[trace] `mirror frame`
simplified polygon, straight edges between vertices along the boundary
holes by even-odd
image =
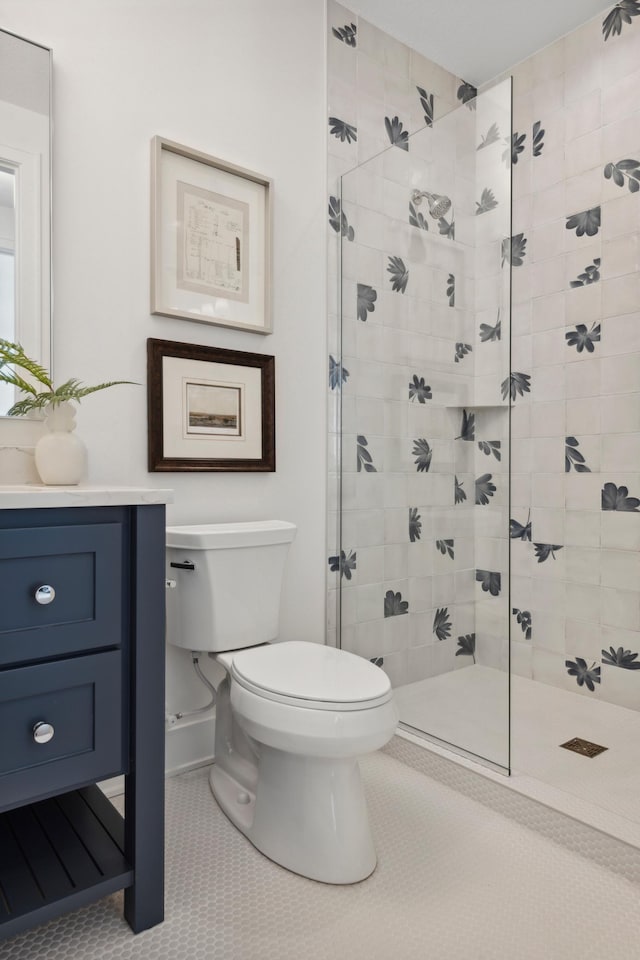
[[[39,344],[40,344],[39,355],[34,357],[53,374],[53,304],[54,300],[53,285],[53,113],[53,53],[52,48],[0,27],[0,35],[5,35],[43,50],[48,56],[48,175],[42,178],[42,182],[48,182],[48,203],[41,208],[46,215],[47,223],[41,223],[41,239],[46,236],[46,251],[42,251],[48,258],[48,282],[42,285],[42,301],[40,315]],[[35,415],[19,419],[42,419],[40,415]],[[12,420],[7,414],[0,411],[0,418]],[[21,340],[20,331],[16,330],[16,340]],[[39,265],[41,272],[43,264]]]

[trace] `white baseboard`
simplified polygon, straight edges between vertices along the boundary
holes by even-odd
[[[208,717],[182,720],[166,730],[165,739],[165,777],[171,777],[212,763],[214,758],[215,722],[215,714]],[[124,775],[100,782],[99,786],[105,795],[110,798],[124,794]]]
[[[118,776],[98,783],[98,785],[102,791],[109,799],[124,794],[124,776]]]
[[[215,714],[202,718],[191,718],[178,721],[175,725],[167,729],[166,734],[165,766],[166,776],[173,776],[204,765],[210,764],[214,757],[215,723]]]

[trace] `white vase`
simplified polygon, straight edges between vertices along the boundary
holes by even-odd
[[[41,480],[45,485],[77,485],[86,473],[87,453],[85,445],[73,432],[75,428],[75,410],[70,402],[64,402],[47,408],[46,419],[47,433],[38,440],[35,449],[35,464]]]

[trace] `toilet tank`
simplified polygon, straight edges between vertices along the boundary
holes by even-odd
[[[257,521],[253,522],[169,526],[166,532],[167,556],[167,579],[175,582],[175,587],[167,589],[167,638],[172,644],[192,650],[216,652],[244,648],[274,640],[278,636],[281,592],[288,549],[295,536],[296,525],[283,521]]]

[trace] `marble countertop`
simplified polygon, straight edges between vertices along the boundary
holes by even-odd
[[[159,504],[165,504],[173,501],[173,491],[168,489],[107,486],[81,484],[73,486],[51,486],[35,484],[0,484],[0,509],[46,508],[84,506],[109,506]]]

